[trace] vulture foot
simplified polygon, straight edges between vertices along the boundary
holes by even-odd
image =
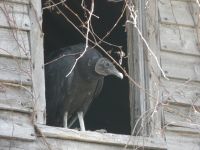
[[[64,117],[64,128],[68,128],[67,120],[68,118],[68,112],[65,112]]]
[[[85,131],[85,126],[83,118],[83,112],[78,112],[78,117],[80,125],[80,127],[81,131]]]

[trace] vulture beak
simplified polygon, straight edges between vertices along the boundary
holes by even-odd
[[[123,74],[120,72],[115,68],[114,67],[112,71],[111,69],[110,75],[111,74],[121,79],[123,79]]]

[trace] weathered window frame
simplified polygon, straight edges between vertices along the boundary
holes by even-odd
[[[45,107],[45,93],[44,70],[43,43],[43,37],[41,29],[42,20],[37,20],[42,17],[42,11],[38,8],[41,8],[40,4],[34,1],[31,5],[35,6],[32,7],[30,13],[32,21],[31,41],[32,54],[33,72],[33,87],[35,94],[37,98],[36,109],[37,119],[36,117],[37,126],[40,131],[46,138],[50,138],[74,141],[78,141],[82,142],[102,144],[109,145],[114,145],[122,147],[126,146],[129,147],[143,147],[149,149],[167,149],[163,139],[135,136],[120,135],[107,133],[103,134],[88,131],[84,132],[68,129],[55,127],[51,127],[44,125],[46,120]],[[148,84],[147,59],[144,53],[145,47],[141,39],[133,25],[127,25],[128,49],[128,55],[134,56],[129,58],[129,64],[134,64],[134,66],[129,65],[129,73],[132,78],[136,80],[139,85],[145,89],[148,89]],[[143,90],[144,89],[136,88],[131,82],[130,87],[130,100],[131,114],[133,114],[131,118],[132,130],[137,120],[147,109],[147,96]],[[146,32],[145,29],[146,29],[144,10],[145,2],[138,0],[133,0],[137,10],[139,10],[138,17],[138,27],[145,37]],[[140,134],[147,135],[147,128],[145,128],[143,133]],[[39,17],[35,18],[36,13]],[[40,80],[37,79],[40,77]],[[142,122],[139,123],[142,125]]]
[[[147,55],[145,55],[146,48],[142,39],[138,32],[138,29],[146,39],[146,22],[145,5],[145,1],[137,0],[132,0],[133,3],[135,7],[135,10],[137,10],[137,27],[134,27],[134,24],[128,23],[127,24],[127,40],[128,54],[129,58],[128,61],[129,73],[131,77],[135,80],[138,85],[134,85],[134,84],[130,82],[130,99],[129,97],[130,103],[131,125],[131,127],[132,131],[135,127],[135,134],[144,135],[148,135],[148,130],[149,130],[142,116],[148,109],[149,104],[148,103],[148,96],[146,93],[149,87],[148,84],[148,70]],[[127,19],[131,21],[131,18],[129,18],[129,11],[127,11],[128,16]],[[141,125],[143,128],[139,133],[139,129]]]

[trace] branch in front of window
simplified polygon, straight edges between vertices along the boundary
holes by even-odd
[[[127,23],[129,23],[133,24],[142,40],[145,44],[147,48],[147,49],[150,53],[150,55],[152,55],[155,60],[158,67],[162,74],[165,79],[169,80],[166,75],[161,66],[156,55],[155,55],[153,51],[150,47],[146,40],[142,34],[142,33],[137,25],[137,18],[138,20],[137,9],[136,11],[133,4],[130,4],[126,2],[126,4],[130,14],[130,18],[133,20],[127,20]]]
[[[68,74],[65,76],[67,77],[71,74],[75,67],[78,61],[82,56],[83,58],[84,53],[85,54],[88,47],[88,43],[90,28],[90,24],[92,15],[94,11],[94,0],[92,0],[91,10],[89,11],[85,6],[84,8],[83,2],[82,0],[82,4],[81,4],[84,9],[88,11],[89,15],[87,22],[87,29],[85,37],[86,35],[85,39],[86,39],[85,49],[84,50],[78,58],[76,58],[75,62]]]
[[[90,42],[99,48],[113,63],[120,68],[121,71],[123,71],[124,75],[128,78],[130,82],[140,89],[144,92],[149,96],[154,99],[157,99],[149,93],[148,90],[147,90],[135,81],[126,71],[121,65],[117,62],[116,61],[111,55],[107,53],[105,49],[97,43],[96,43],[88,37],[87,38],[89,42]],[[81,34],[84,38],[86,38],[85,34],[70,20],[58,6],[54,6],[57,8],[58,13],[62,15],[66,20],[67,21]],[[51,0],[50,0],[51,2],[53,1]],[[85,26],[84,23],[83,26]],[[91,31],[90,33],[92,34]]]

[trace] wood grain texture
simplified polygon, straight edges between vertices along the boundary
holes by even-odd
[[[6,138],[8,139],[0,137],[0,150],[45,150],[48,148],[42,145],[44,144],[41,142],[36,143],[36,142],[22,140],[10,139]]]
[[[27,86],[24,86],[19,84],[1,83],[0,81],[0,109],[2,109],[14,111],[19,111],[29,113],[32,111],[33,107],[33,103],[32,91],[31,87]]]
[[[22,113],[18,113],[10,111],[0,110],[0,137],[4,137],[12,139],[16,139],[31,140],[31,141],[35,139],[35,134],[34,129],[32,124],[30,115],[29,115]]]
[[[167,51],[180,53],[190,55],[196,55],[200,56],[200,51],[198,45],[197,34],[196,30],[191,28],[185,27],[181,27],[170,25],[160,25],[160,36],[161,46],[161,50],[165,50]]]
[[[28,58],[30,58],[30,51],[29,42],[28,33],[25,31],[20,31],[12,29],[0,28],[0,55],[4,55],[12,57]]]
[[[43,124],[45,124],[46,120],[46,108],[45,89],[44,69],[44,62],[43,45],[43,41],[42,22],[42,16],[41,1],[39,1],[31,0],[30,15],[31,22],[30,41],[32,56],[31,56],[33,68],[32,72],[33,88],[36,105],[37,117],[37,122]]]
[[[159,14],[160,24],[159,31],[160,29],[161,63],[162,67],[166,74],[171,80],[166,80],[161,78],[160,86],[161,90],[161,98],[165,105],[163,105],[163,112],[162,116],[163,120],[164,132],[166,139],[167,146],[169,150],[186,150],[190,149],[199,150],[200,148],[199,132],[200,128],[199,124],[200,122],[199,108],[200,100],[200,58],[200,52],[198,42],[198,37],[197,33],[198,27],[197,22],[199,13],[199,9],[195,1],[181,0],[159,0]]]
[[[183,55],[174,53],[162,52],[161,55],[161,63],[164,70],[167,76],[171,78],[183,79],[183,80],[200,81],[200,58],[199,56],[195,56]]]
[[[164,111],[165,125],[168,126],[174,126],[185,127],[195,129],[200,129],[200,114],[198,112],[199,108],[194,109],[194,107],[188,106],[171,105],[168,105],[164,106]]]
[[[18,3],[21,4],[29,4],[31,0],[5,0],[8,2]],[[3,0],[0,0],[1,1]]]
[[[25,30],[30,30],[31,25],[30,24],[30,20],[28,14],[28,7],[27,5],[11,3],[7,2],[1,2],[0,0],[0,19],[1,19],[0,23],[0,27],[10,28],[14,28],[20,30],[18,29]]]
[[[106,145],[102,144],[94,143],[81,142],[73,140],[64,140],[52,138],[48,138],[46,139],[52,150],[122,150],[123,148],[122,146],[110,145]],[[48,150],[48,148],[42,139],[43,138],[36,138],[38,139],[34,142],[25,141],[9,140],[1,139],[0,137],[0,149],[5,150],[44,150]],[[155,150],[153,147],[152,149],[148,148],[140,147],[140,149],[149,150]],[[132,150],[133,148],[134,147],[128,147],[127,150]],[[134,149],[138,148],[137,145]],[[162,150],[162,149],[163,148],[159,149]]]
[[[158,1],[149,1],[149,3],[147,9],[147,18],[146,16],[147,24],[147,41],[150,47],[156,56],[160,64],[160,44],[159,29],[158,14],[159,16],[158,9]],[[148,94],[149,93],[148,97],[149,105],[149,110],[154,110],[156,105],[162,100],[159,98],[160,94],[160,88],[159,83],[160,85],[160,79],[161,73],[155,60],[156,59],[151,55],[149,53],[145,52],[145,56],[146,55],[148,54],[148,64],[149,74],[148,78],[149,82],[149,87],[147,90]],[[156,137],[164,138],[162,137],[161,126],[162,121],[161,114],[162,110],[160,108],[152,117],[148,117],[150,121],[149,122],[148,124],[150,128],[151,129],[150,134]]]
[[[0,57],[0,81],[5,82],[9,82],[21,84],[29,85],[33,84],[31,82],[31,75],[30,64],[29,60],[24,60],[9,58],[4,57]]]
[[[138,84],[145,89],[147,88],[148,81],[146,80],[146,76],[148,76],[146,68],[145,69],[146,59],[147,59],[144,54],[145,48],[136,28],[135,28],[133,24],[127,24],[127,34],[128,52],[129,58],[128,60],[129,74],[136,82]],[[146,112],[147,108],[146,95],[144,91],[142,89],[130,82],[130,92],[129,96],[130,98],[130,102],[131,126],[132,130],[135,126],[136,122],[144,112]],[[136,8],[139,12],[138,19],[138,27],[140,31],[141,31],[143,35],[146,34],[146,29],[145,31],[146,26],[146,22],[144,16],[144,11],[145,3],[142,1],[138,1],[134,3]],[[146,125],[145,120],[141,119],[141,121],[139,124],[142,124],[143,128],[142,133],[138,133],[140,134],[147,135],[148,130]],[[136,129],[136,133],[139,129],[141,125],[138,125]],[[128,14],[128,16],[130,16],[130,12],[126,14]],[[131,17],[127,19],[131,20]]]
[[[191,81],[173,80],[163,80],[165,79],[161,80],[161,86],[163,90],[162,95],[162,100],[165,101],[172,103],[178,104],[181,105],[188,105],[200,106],[200,83],[190,82]]]
[[[200,130],[197,128],[182,127],[176,126],[167,126],[164,128],[168,131],[166,132],[175,132],[177,134],[187,135],[194,136],[198,136],[200,134]]]
[[[133,145],[138,146],[143,146],[147,148],[163,149],[167,148],[165,146],[164,140],[155,138],[141,137],[136,137],[134,136],[130,138],[130,136],[126,135],[121,135],[106,133],[102,134],[102,133],[88,131],[84,132],[79,131],[70,129],[46,126],[42,125],[39,125],[40,130],[43,132],[46,137],[60,139],[67,140],[84,142],[91,143],[96,143],[100,144],[109,145],[124,146],[128,141],[130,139],[129,146]]]
[[[190,149],[195,150],[199,150],[200,148],[200,138],[199,134],[192,134],[181,132],[173,132],[169,131],[165,133],[167,146],[168,148],[168,150],[192,150]]]
[[[199,8],[197,4],[195,3],[189,3],[185,1],[177,1],[163,0],[159,0],[159,9],[160,19],[161,23],[170,24],[175,24],[185,26],[189,26],[193,27],[197,24],[198,20]]]
[[[51,145],[52,149],[67,150],[65,149],[72,150],[80,150],[78,149],[85,150],[122,150],[124,146],[109,144],[94,143],[86,142],[80,142],[73,140],[62,140],[48,139],[48,142],[52,144]],[[141,146],[136,145],[134,146],[130,146],[126,149],[131,150],[135,149],[154,150],[159,150],[166,149],[166,147],[149,147],[144,144]],[[144,142],[145,144],[145,141]]]

